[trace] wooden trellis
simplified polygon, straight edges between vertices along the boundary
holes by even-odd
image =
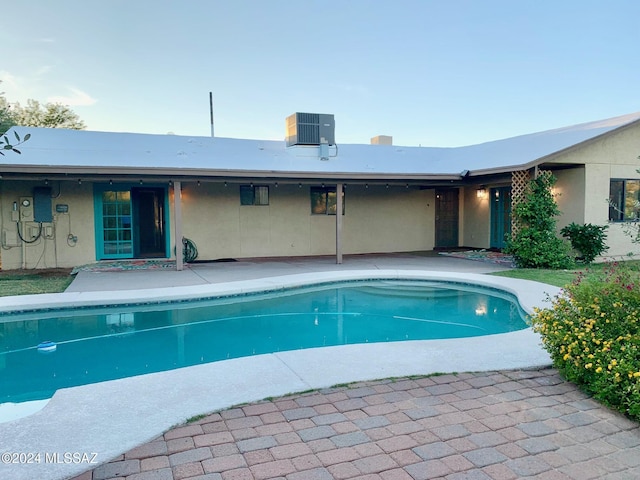
[[[512,204],[511,208],[513,213],[517,204],[524,200],[527,191],[530,174],[528,170],[512,171],[512,177],[511,200]],[[513,238],[519,230],[520,226],[512,214],[511,234]]]
[[[529,170],[512,171],[512,188],[511,192],[512,212],[514,211],[516,205],[524,200],[527,192],[531,174]],[[542,175],[550,175],[553,173],[548,170],[542,170],[535,167],[532,172],[535,179],[536,178]],[[521,227],[513,216],[512,217],[511,233],[512,239]]]

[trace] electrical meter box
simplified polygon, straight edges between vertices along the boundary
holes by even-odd
[[[53,221],[52,208],[51,187],[35,187],[33,190],[33,200],[34,206],[33,221],[40,223],[49,223]]]
[[[21,222],[30,222],[34,220],[33,205],[33,197],[20,197],[19,202],[19,218]]]

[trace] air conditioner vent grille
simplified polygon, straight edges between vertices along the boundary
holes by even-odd
[[[302,145],[317,145],[324,144],[335,145],[335,125],[334,116],[330,114],[302,113],[298,112],[287,117],[286,122],[286,140],[287,146]]]

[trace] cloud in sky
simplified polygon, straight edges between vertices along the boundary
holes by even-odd
[[[50,65],[44,65],[40,67],[39,67],[36,72],[36,75],[44,75],[51,71],[53,67]]]
[[[52,96],[47,98],[47,102],[58,103],[70,106],[89,106],[94,104],[98,101],[92,97],[87,93],[79,89],[72,87],[68,87],[72,95],[62,96]]]
[[[6,88],[17,89],[19,84],[18,78],[10,73],[6,71],[0,71],[0,79],[3,83],[4,88]]]

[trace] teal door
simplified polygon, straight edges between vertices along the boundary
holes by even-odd
[[[511,187],[505,187],[491,188],[490,192],[491,216],[491,225],[490,248],[504,249],[505,245],[505,241],[507,237],[511,232]]]
[[[96,256],[98,260],[104,259],[133,258],[132,211],[130,190],[95,191],[96,229]]]
[[[126,184],[117,185],[96,185],[94,189],[94,199],[96,254],[96,260],[157,257],[169,258],[169,239],[167,234],[168,212],[166,188],[161,186],[136,187]]]

